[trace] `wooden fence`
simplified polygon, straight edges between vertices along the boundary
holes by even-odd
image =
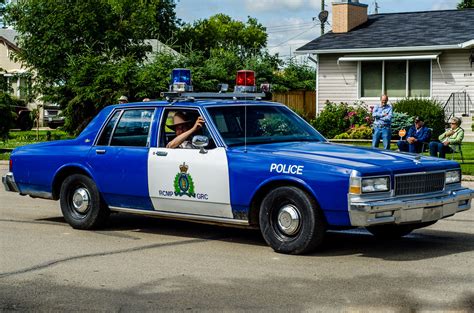
[[[273,101],[282,103],[286,105],[303,116],[308,119],[313,119],[316,114],[316,91],[290,91],[283,93],[273,93],[272,98]]]

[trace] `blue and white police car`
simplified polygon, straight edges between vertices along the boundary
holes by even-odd
[[[65,219],[75,229],[91,229],[101,227],[112,211],[260,229],[266,241],[276,252],[294,254],[309,253],[322,243],[327,229],[363,227],[376,236],[384,238],[405,236],[415,229],[430,225],[441,219],[469,209],[474,191],[461,186],[461,172],[459,164],[448,160],[383,150],[332,144],[302,119],[282,104],[256,100],[246,92],[254,90],[255,78],[240,77],[240,93],[231,93],[232,99],[215,99],[213,94],[204,95],[203,99],[188,93],[190,80],[185,70],[179,70],[184,80],[177,76],[172,85],[181,93],[164,101],[112,105],[103,109],[76,139],[35,144],[16,148],[11,155],[9,172],[2,179],[7,190],[34,197],[58,200]],[[176,135],[167,125],[177,111],[205,119],[205,125],[193,139],[194,149],[170,149],[165,146]]]

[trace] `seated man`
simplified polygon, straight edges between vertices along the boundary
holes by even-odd
[[[173,117],[173,124],[167,126],[176,132],[176,137],[166,145],[166,148],[178,148],[193,149],[194,147],[189,139],[192,139],[192,134],[193,134],[203,127],[205,121],[200,115],[197,119],[192,127],[192,119],[184,112],[176,112]]]
[[[420,153],[424,142],[428,142],[430,140],[431,134],[430,130],[424,126],[424,119],[419,116],[415,118],[414,123],[410,128],[407,134],[407,139],[398,141],[397,144],[400,151],[415,153]]]
[[[445,158],[446,153],[453,153],[454,151],[452,147],[454,145],[460,145],[464,137],[464,130],[460,126],[462,122],[460,118],[456,117],[452,117],[449,121],[450,129],[445,132],[439,136],[439,142],[431,142],[429,147],[430,149],[430,155],[436,157]]]

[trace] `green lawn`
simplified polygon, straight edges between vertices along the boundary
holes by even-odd
[[[5,148],[13,148],[24,145],[34,143],[46,141],[48,136],[48,131],[39,131],[39,141],[37,138],[37,132],[33,130],[31,131],[11,131],[9,135],[9,140],[5,142],[0,141],[0,149]],[[474,175],[474,143],[463,143],[462,149],[464,157],[464,162],[461,166],[464,175]],[[50,140],[68,139],[73,138],[65,132],[60,130],[50,130]],[[0,160],[9,160],[10,153],[0,153]],[[365,146],[370,146],[370,143],[366,142],[358,142],[350,144]],[[454,154],[454,160],[461,162],[461,158],[459,153]],[[392,144],[392,149],[395,149],[396,145]],[[451,155],[447,155],[448,158],[451,158]]]

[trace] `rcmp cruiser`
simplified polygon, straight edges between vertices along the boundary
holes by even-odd
[[[242,84],[228,99],[218,99],[222,94],[190,94],[190,73],[181,68],[173,78],[172,91],[179,92],[164,94],[169,100],[141,103],[129,103],[109,106],[103,109],[76,139],[35,144],[16,148],[11,155],[9,172],[2,179],[7,190],[30,196],[58,200],[65,219],[75,229],[90,229],[101,227],[111,211],[248,227],[259,228],[268,244],[277,252],[295,254],[311,252],[322,243],[326,230],[336,228],[366,227],[372,234],[383,238],[404,236],[416,229],[430,225],[441,219],[469,209],[473,191],[461,186],[460,164],[448,160],[367,148],[344,146],[330,143],[307,123],[282,104],[257,100],[258,95],[247,93],[255,90],[254,76],[246,70],[236,80]],[[170,149],[165,146],[175,136],[166,123],[178,111],[186,111],[189,116],[202,116],[206,122],[201,133],[193,138],[194,149]]]

